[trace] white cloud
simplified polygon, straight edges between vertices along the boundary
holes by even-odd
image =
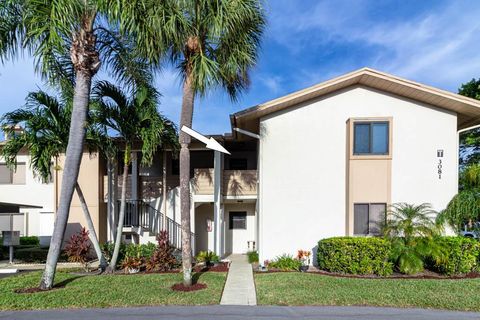
[[[480,46],[480,7],[477,2],[453,2],[449,5],[433,7],[426,12],[402,20],[395,16],[395,12],[387,13],[396,19],[389,20],[369,13],[376,8],[376,2],[354,1],[322,1],[309,8],[297,6],[291,1],[279,1],[272,10],[271,29],[271,37],[295,54],[311,50],[319,50],[331,46],[347,45],[352,48],[352,54],[356,48],[372,54],[364,58],[355,60],[347,55],[343,54],[352,69],[369,66],[404,77],[449,89],[454,90],[463,82],[467,81],[471,78],[480,76],[480,57],[478,53]],[[328,73],[338,74],[349,70],[339,70],[335,65],[334,70],[324,71],[322,79]],[[320,76],[313,75],[313,79]],[[345,69],[341,65],[339,69]]]

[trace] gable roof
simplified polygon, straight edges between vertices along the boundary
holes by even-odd
[[[355,85],[361,85],[411,99],[445,109],[456,112],[458,116],[458,129],[466,128],[480,123],[480,101],[447,91],[405,79],[369,68],[363,68],[352,72],[307,88],[235,113],[231,115],[231,123],[233,128],[237,127],[256,132],[258,132],[258,124],[260,118],[275,112],[289,108],[303,102]]]

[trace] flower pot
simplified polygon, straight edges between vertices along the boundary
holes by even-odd
[[[128,268],[128,273],[131,274],[135,274],[139,272],[141,270],[138,268]]]
[[[302,272],[307,272],[309,268],[309,266],[307,265],[304,265],[300,266],[299,270]]]

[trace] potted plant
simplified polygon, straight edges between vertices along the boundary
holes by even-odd
[[[302,263],[302,264],[299,269],[300,269],[301,272],[307,272],[309,268],[310,264],[310,262],[311,252],[307,250],[298,250],[297,257],[297,259],[301,261]]]

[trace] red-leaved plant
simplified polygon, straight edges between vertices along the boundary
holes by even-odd
[[[89,238],[89,232],[85,228],[81,228],[83,229],[77,233],[73,234],[67,242],[65,249],[65,253],[68,257],[68,261],[72,262],[81,263],[87,273],[89,270],[89,264],[90,252],[91,244]]]
[[[161,231],[157,236],[157,246],[150,259],[147,261],[146,266],[147,271],[151,272],[155,271],[159,272],[163,272],[171,270],[178,264],[173,254],[174,250],[169,241],[167,231]]]

